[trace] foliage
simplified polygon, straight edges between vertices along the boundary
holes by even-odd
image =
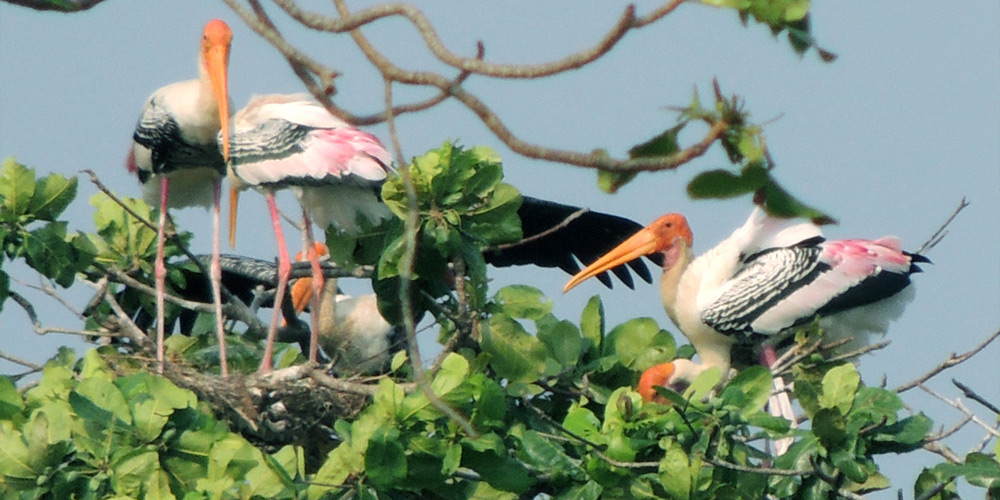
[[[12,158],[7,158],[0,168],[0,243],[3,252],[0,258],[0,310],[8,297],[10,286],[9,276],[3,269],[3,264],[8,260],[24,259],[25,263],[64,288],[73,284],[76,273],[86,268],[95,256],[95,251],[88,239],[67,233],[67,223],[57,219],[76,196],[77,181],[54,174],[36,180],[35,171],[18,163]]]
[[[482,320],[474,336],[478,342],[447,355],[430,377],[431,396],[386,376],[377,379],[374,397],[359,415],[328,422],[340,444],[317,459],[298,444],[288,444],[271,453],[260,450],[212,414],[220,410],[163,377],[146,373],[119,348],[108,346],[89,351],[79,361],[67,350],[48,362],[38,385],[20,393],[10,378],[0,378],[0,494],[5,498],[480,498],[532,498],[544,493],[554,498],[821,498],[888,488],[875,457],[887,453],[909,453],[922,447],[932,423],[923,414],[906,415],[901,398],[889,390],[865,386],[853,366],[812,359],[796,367],[791,377],[808,424],[797,428],[763,410],[772,388],[771,374],[762,367],[747,368],[717,389],[721,374],[709,369],[682,394],[660,389],[669,404],[645,403],[632,388],[643,369],[678,357],[675,338],[650,318],[638,318],[606,330],[601,299],[592,297],[576,323],[553,315],[551,301],[531,286],[515,285],[486,296],[476,310]],[[421,204],[424,253],[448,261],[484,244],[515,237],[518,225],[506,223],[506,233],[468,222],[509,210],[516,214],[517,191],[501,183],[502,173],[491,152],[447,145],[416,160],[412,173],[421,193],[437,201]],[[74,236],[91,242],[96,261],[109,266],[131,266],[139,275],[150,258],[150,230],[103,197],[95,198],[97,233]],[[1000,467],[994,457],[973,453],[961,464],[942,464],[926,469],[915,485],[916,494],[945,485],[934,498],[952,498],[956,476],[988,490],[1000,487]],[[171,353],[198,360],[191,338],[173,336]],[[789,436],[797,440],[787,453],[773,458],[764,443]],[[405,216],[405,198],[399,184],[385,190],[395,209]],[[38,185],[21,179],[18,190],[3,186],[7,205],[26,198],[23,186]],[[457,424],[435,400],[469,420],[473,433]],[[438,305],[454,317],[455,296]],[[126,201],[138,214],[150,215],[142,202]],[[42,219],[30,210],[22,210],[23,221]]]
[[[142,372],[118,376],[102,358],[121,358],[109,348],[88,351],[79,362],[70,351],[65,350],[47,363],[39,385],[20,395],[9,378],[0,378],[0,495],[4,498],[77,498],[81,499],[124,498],[166,499],[175,498],[297,498],[302,486],[291,479],[303,476],[297,450],[289,446],[267,456],[236,433],[230,432],[224,422],[217,421],[192,392],[177,387],[165,378]]]
[[[518,190],[504,183],[500,157],[491,149],[446,144],[415,159],[384,185],[381,196],[397,218],[355,239],[330,238],[332,259],[346,265],[378,263],[374,283],[385,317],[400,322],[400,280],[408,279],[416,316],[432,311],[443,339],[459,339],[428,373],[429,387],[414,387],[398,355],[391,371],[366,386],[373,394],[361,412],[318,423],[328,436],[297,436],[301,441],[266,451],[236,432],[240,427],[222,418],[218,403],[141,369],[142,346],[128,341],[87,351],[80,360],[66,349],[49,361],[36,385],[17,388],[13,378],[0,376],[0,495],[4,498],[224,498],[534,498],[579,499],[616,498],[833,498],[889,488],[876,457],[889,453],[912,453],[924,446],[932,424],[925,415],[908,411],[896,392],[864,385],[853,365],[808,358],[788,376],[806,419],[798,427],[763,410],[774,382],[768,369],[753,366],[726,380],[717,370],[707,370],[682,393],[660,389],[666,403],[645,403],[632,388],[645,368],[693,353],[651,318],[637,318],[607,329],[601,299],[592,297],[576,322],[554,316],[552,302],[533,286],[515,285],[491,293],[482,248],[521,238]],[[61,287],[110,277],[109,291],[88,312],[86,328],[119,333],[130,325],[141,333],[149,328],[150,296],[124,280],[150,284],[155,246],[154,211],[138,200],[93,196],[95,230],[72,233],[60,216],[76,195],[77,181],[56,175],[36,179],[35,172],[9,158],[0,170],[0,306],[14,294],[4,263],[20,260]],[[704,107],[697,92],[672,126],[630,149],[629,160],[668,160],[650,169],[675,168],[718,141],[732,166],[699,172],[687,187],[691,198],[726,198],[751,195],[772,214],[828,222],[831,217],[801,201],[777,183],[761,126],[752,123],[740,97],[723,95],[715,83],[713,104]],[[753,20],[785,35],[799,55],[814,47],[825,61],[835,57],[816,45],[809,28],[809,0],[702,0],[705,4],[736,10],[743,23]],[[995,452],[926,467],[914,485],[915,496],[956,499],[956,477],[1000,497],[1000,465]],[[207,315],[199,318],[167,341],[173,363],[212,368],[216,348]],[[259,344],[237,325],[229,332],[230,360],[237,370],[249,371],[261,353]],[[178,262],[190,234],[181,232],[167,243],[170,292],[184,291],[193,262]],[[634,179],[640,169],[607,169],[599,172],[598,184],[610,193]],[[712,131],[701,146],[682,148],[678,136],[692,124],[705,123]],[[444,96],[466,95],[462,82],[472,71],[462,67],[460,79],[442,78]],[[338,443],[317,458],[300,444],[324,438]],[[791,436],[796,441],[786,453],[772,457],[767,442]],[[286,347],[277,355],[279,368],[302,362],[297,349]],[[99,2],[41,1],[36,8],[70,9]],[[234,393],[241,398],[261,389],[238,376]],[[299,74],[321,74],[300,56],[293,64]],[[606,166],[598,151],[575,164]],[[169,323],[191,311],[169,307]],[[501,122],[487,110],[473,109],[484,121]],[[388,67],[380,67],[382,78],[398,82]]]
[[[436,299],[450,294],[452,290],[444,278],[450,274],[449,266],[458,261],[462,262],[469,284],[466,288],[468,304],[475,309],[481,309],[486,301],[486,265],[481,250],[490,245],[519,240],[522,234],[517,211],[521,204],[521,196],[513,186],[502,182],[503,172],[499,157],[496,152],[486,147],[465,148],[446,143],[439,148],[414,159],[407,168],[409,177],[412,181],[416,206],[411,208],[403,176],[392,178],[383,185],[382,198],[398,219],[390,228],[383,244],[374,286],[380,297],[380,308],[390,322],[398,321],[398,281],[404,273],[404,257],[407,235],[404,221],[411,212],[418,217],[416,262],[410,277],[415,283],[415,295],[418,299],[418,315],[431,306],[426,299]]]

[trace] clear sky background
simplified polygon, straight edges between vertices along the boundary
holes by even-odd
[[[801,58],[760,24],[743,27],[733,11],[690,4],[653,26],[632,33],[604,59],[581,70],[536,81],[501,81],[472,76],[467,83],[521,137],[537,143],[582,151],[604,148],[617,157],[676,122],[667,106],[688,104],[695,86],[707,102],[716,76],[724,92],[742,95],[755,123],[766,122],[765,135],[777,165],[775,175],[793,194],[835,216],[841,224],[825,229],[829,237],[901,236],[905,248],[914,249],[940,225],[964,196],[972,203],[953,225],[947,238],[927,255],[935,262],[915,277],[917,297],[890,332],[891,346],[861,359],[864,381],[894,387],[925,373],[953,352],[970,350],[1000,326],[1000,5],[990,0],[948,2],[887,0],[814,3],[812,28],[820,45],[840,56],[835,63],[822,63],[813,50]],[[117,194],[139,195],[138,181],[126,174],[124,161],[138,113],[147,96],[166,83],[197,77],[197,53],[203,23],[218,16],[234,30],[229,88],[237,110],[255,93],[298,92],[304,89],[277,51],[260,39],[220,1],[180,0],[136,2],[109,0],[90,11],[71,15],[40,13],[0,3],[0,157],[12,156],[41,173],[75,174],[93,168]],[[507,180],[529,195],[623,215],[645,224],[667,211],[685,213],[694,231],[696,251],[704,252],[742,224],[752,207],[748,199],[719,202],[688,200],[684,187],[697,172],[728,165],[719,148],[675,172],[645,174],[613,196],[597,190],[594,171],[526,159],[509,152],[467,109],[452,101],[427,112],[399,118],[400,139],[407,159],[449,140],[495,147],[503,156]],[[449,48],[472,56],[477,39],[484,41],[489,61],[529,63],[553,60],[593,44],[617,20],[625,3],[583,7],[577,2],[420,2]],[[556,302],[556,315],[577,321],[585,300],[597,292],[604,298],[609,327],[633,317],[649,315],[674,332],[662,309],[657,287],[640,283],[634,293],[619,285],[611,292],[592,281],[563,296],[564,273],[534,268],[495,272],[496,286],[523,282],[538,287]],[[304,31],[269,6],[288,38],[340,73],[336,103],[359,113],[376,112],[382,102],[382,81],[346,37]],[[61,335],[35,336],[21,309],[9,301],[0,316],[0,351],[41,364],[61,345],[86,346],[76,338]],[[410,24],[388,19],[364,30],[374,43],[405,69],[439,69]],[[953,397],[958,394],[948,381],[957,377],[994,402],[1000,399],[1000,345],[994,345],[976,359],[935,379],[931,386]],[[236,252],[270,260],[276,255],[263,199],[249,193],[242,204]],[[909,493],[920,466],[942,460],[922,451],[905,458],[879,458],[895,486]],[[210,222],[202,210],[175,211],[180,227],[195,232],[194,251],[210,251]],[[903,399],[947,428],[961,417],[955,410],[914,390]],[[78,198],[67,213],[72,229],[92,231],[91,183],[81,176]],[[28,292],[48,326],[82,327],[53,300]],[[951,442],[962,456],[983,435],[982,429],[964,433]],[[65,294],[78,309],[90,298],[88,288]],[[37,284],[26,267],[11,266],[11,274]],[[430,92],[396,88],[399,101]],[[705,131],[691,126],[682,140],[697,141]],[[20,373],[21,368],[0,360],[0,374]],[[347,284],[351,293],[366,293],[366,282]],[[329,12],[330,1],[302,3]],[[637,6],[642,14],[658,4],[643,2]],[[387,141],[385,126],[369,129]],[[894,490],[872,497],[895,498]]]

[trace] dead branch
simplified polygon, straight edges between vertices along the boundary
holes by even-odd
[[[33,371],[40,371],[43,367],[39,365],[33,363],[13,356],[0,351],[0,358],[8,361],[28,368]]]
[[[728,126],[723,120],[712,124],[709,131],[701,141],[668,156],[631,159],[614,159],[602,151],[585,153],[546,147],[528,142],[514,135],[483,101],[463,88],[461,82],[468,72],[499,78],[539,78],[579,67],[605,55],[628,30],[645,26],[664,17],[681,4],[680,0],[668,2],[645,17],[636,19],[632,6],[626,10],[616,27],[610,31],[603,41],[592,48],[555,62],[538,65],[499,65],[483,61],[481,46],[476,57],[460,57],[444,48],[424,14],[414,7],[400,4],[380,5],[352,14],[341,0],[334,1],[340,18],[336,19],[306,12],[290,0],[276,1],[288,14],[308,27],[338,33],[349,32],[371,63],[389,80],[407,84],[435,87],[442,93],[431,100],[407,107],[393,107],[376,116],[360,117],[334,105],[328,97],[334,93],[332,79],[337,73],[320,65],[289,45],[275,29],[261,9],[252,12],[233,0],[224,1],[255,31],[277,48],[287,59],[313,96],[333,113],[352,123],[367,124],[389,119],[390,115],[427,108],[452,96],[475,113],[494,135],[517,153],[532,158],[612,171],[653,171],[674,169],[702,155],[722,134]],[[411,21],[424,37],[426,43],[441,60],[462,72],[456,79],[449,79],[436,73],[404,70],[393,64],[362,37],[357,28],[389,16],[401,16]],[[318,85],[315,76],[322,80]]]
[[[952,378],[952,383],[963,392],[964,396],[979,403],[994,413],[1000,415],[1000,409],[966,385]]]
[[[992,435],[997,438],[1000,438],[1000,431],[984,422],[970,410],[958,399],[952,400],[945,397],[922,383],[917,386],[925,392],[945,403],[955,408],[968,417],[971,417],[971,421],[984,429],[987,433]]]
[[[901,393],[911,389],[927,381],[941,372],[958,365],[979,353],[1000,336],[1000,328],[983,342],[969,351],[960,355],[956,355],[953,351],[948,359],[938,365],[920,377],[912,381],[902,385],[894,389],[895,392]]]
[[[965,197],[963,197],[954,211],[938,229],[919,246],[915,253],[922,254],[931,249],[943,240],[948,234],[947,229],[961,211],[969,205]]]

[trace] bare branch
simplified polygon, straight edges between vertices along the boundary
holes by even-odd
[[[139,328],[135,324],[121,306],[110,290],[106,288],[105,293],[105,300],[116,314],[119,330],[138,347],[143,350],[152,352],[154,346],[153,341]]]
[[[766,475],[787,476],[802,476],[812,473],[812,471],[803,471],[753,466],[740,465],[716,459],[705,457],[705,462],[714,466],[728,469],[736,471],[750,473]]]
[[[961,390],[965,396],[981,404],[994,413],[1000,415],[1000,410],[993,404],[964,384],[952,378],[952,383]]]
[[[34,363],[13,356],[0,351],[0,358],[25,367],[30,369],[34,371],[40,371],[43,367]]]
[[[997,438],[1000,438],[1000,431],[981,420],[972,412],[959,400],[950,400],[922,383],[917,386],[927,393],[945,403],[955,408],[967,416],[971,418],[973,423],[975,423],[987,431],[987,433],[992,435]]]
[[[941,372],[957,365],[963,362],[979,353],[1000,336],[1000,328],[983,342],[968,352],[958,355],[952,353],[948,359],[937,366],[920,377],[912,381],[902,385],[894,389],[895,392],[901,393],[911,389],[927,381]]]
[[[429,19],[416,7],[404,3],[382,4],[350,14],[342,1],[335,0],[341,18],[337,19],[302,10],[293,0],[274,0],[286,13],[307,27],[317,30],[338,33],[351,31],[381,19],[397,16],[405,18],[412,23],[423,38],[426,46],[443,63],[466,72],[498,78],[513,79],[527,79],[544,77],[583,67],[605,55],[620,42],[629,30],[641,28],[664,17],[678,7],[684,0],[672,0],[641,20],[636,18],[634,5],[629,5],[608,32],[591,47],[551,62],[529,65],[491,63],[478,58],[461,57],[447,48],[436,32]]]
[[[356,28],[380,18],[399,15],[411,20],[424,34],[433,33],[433,29],[420,11],[411,6],[392,4],[373,7],[352,15],[342,0],[334,0],[341,18],[337,20],[302,11],[295,3],[289,0],[279,0],[278,4],[297,20],[312,28],[336,32],[351,31],[351,35],[374,66],[382,72],[383,77],[396,82],[438,88],[443,95],[430,101],[439,102],[446,96],[454,97],[478,116],[492,133],[514,151],[527,157],[591,168],[626,172],[667,170],[676,168],[702,155],[716,141],[720,139],[729,124],[722,121],[712,123],[709,131],[701,141],[668,156],[631,159],[614,159],[602,151],[585,153],[546,147],[527,142],[513,134],[483,101],[460,86],[463,75],[453,80],[435,73],[405,70],[393,64],[366,41]],[[358,117],[334,105],[329,98],[333,87],[320,88],[311,76],[303,74],[304,55],[293,48],[261,18],[238,4],[235,0],[225,0],[253,29],[270,42],[288,59],[313,96],[332,112],[351,123],[366,124],[368,119],[378,120],[409,109],[395,108],[373,117]],[[571,69],[581,61],[587,62],[589,55],[574,61],[573,56],[550,66],[527,66],[491,65],[482,61],[481,52],[474,58],[453,58],[454,66],[464,71],[499,77],[521,78],[523,74],[545,76],[549,71]],[[646,17],[640,27],[663,17],[681,4],[680,0],[673,0]],[[333,73],[310,60],[307,71],[332,77]],[[628,8],[619,24],[633,24],[635,14]],[[608,46],[598,52],[598,57],[612,48]],[[609,36],[610,40],[617,40],[613,30]]]
[[[961,211],[969,205],[965,197],[963,197],[954,211],[938,229],[923,243],[919,246],[915,253],[922,254],[935,246],[947,236],[947,228],[954,220]]]

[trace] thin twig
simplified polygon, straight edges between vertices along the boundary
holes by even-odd
[[[146,351],[152,351],[154,347],[153,341],[137,326],[123,309],[109,289],[106,289],[105,295],[105,299],[118,319],[118,329],[139,348]]]
[[[0,351],[0,358],[25,367],[35,371],[41,370],[43,367],[34,363],[13,356]]]
[[[922,254],[935,246],[947,236],[947,228],[962,210],[969,205],[969,204],[964,196],[960,201],[958,206],[940,227],[923,243],[919,246],[915,253]]]
[[[922,383],[917,386],[927,393],[945,403],[955,408],[965,415],[972,417],[972,422],[978,425],[995,437],[1000,438],[1000,431],[991,426],[983,421],[966,407],[960,400],[950,400]]]
[[[715,459],[704,457],[705,462],[714,466],[728,469],[736,471],[750,473],[766,475],[787,476],[792,477],[803,476],[812,473],[812,471],[802,471],[783,469],[770,468],[766,467],[741,465]]]
[[[495,245],[489,249],[494,250],[501,251],[511,247],[514,247],[547,237],[552,234],[564,228],[583,215],[591,211],[587,208],[580,208],[567,216],[557,224],[539,233],[517,241],[509,243]]]
[[[928,500],[934,497],[955,480],[957,478],[954,476],[945,481],[936,485],[933,487],[924,491],[920,496],[915,498],[914,500]]]
[[[979,403],[994,413],[1000,415],[1000,409],[966,385],[952,378],[952,383],[961,390],[965,396]]]
[[[941,372],[957,365],[963,362],[979,353],[1000,336],[1000,328],[983,342],[968,352],[958,355],[953,352],[948,359],[918,378],[894,389],[895,392],[901,393],[911,389],[927,381]]]

